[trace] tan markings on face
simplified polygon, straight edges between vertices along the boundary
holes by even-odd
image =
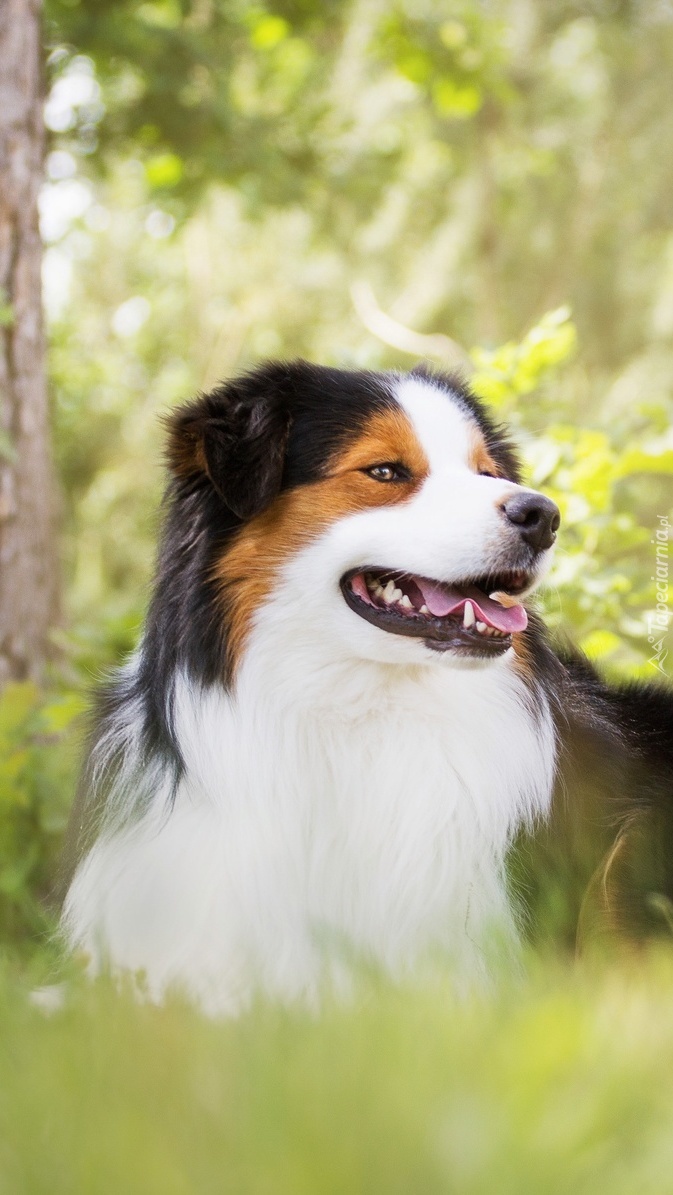
[[[488,473],[497,477],[501,476],[500,470],[488,451],[484,438],[480,430],[474,426],[470,428],[469,438],[470,442],[469,446],[468,463],[470,468],[477,473]]]
[[[331,524],[343,517],[377,507],[397,504],[409,499],[428,474],[428,461],[404,412],[391,410],[374,415],[355,440],[326,463],[325,476],[317,481],[280,494],[270,507],[241,528],[231,545],[216,564],[215,575],[228,621],[228,648],[233,670],[240,657],[255,613],[267,599],[274,586],[278,573],[288,560]],[[403,465],[410,479],[383,483],[373,479],[361,470],[386,463]]]

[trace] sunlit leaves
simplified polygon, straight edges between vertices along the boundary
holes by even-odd
[[[414,4],[399,2],[390,6],[379,30],[379,52],[401,75],[427,94],[437,116],[446,120],[464,120],[474,116],[482,107],[486,99],[493,96],[505,101],[513,98],[515,92],[508,74],[507,56],[500,21],[484,13],[474,3],[459,3],[452,6],[454,17],[447,21],[441,10],[421,13]]]
[[[171,188],[177,185],[183,177],[184,169],[182,160],[176,154],[167,152],[149,158],[145,165],[145,175],[150,186],[155,189],[166,188]]]
[[[250,40],[253,47],[259,50],[273,50],[284,40],[288,37],[290,30],[288,22],[281,17],[264,13],[252,17],[251,24]]]
[[[441,78],[432,86],[432,99],[437,112],[442,116],[458,118],[472,116],[478,111],[482,103],[482,92],[473,84],[460,84],[450,78]]]
[[[654,448],[650,450],[645,445],[625,449],[619,461],[617,467],[617,475],[624,478],[630,474],[651,473],[666,475],[673,475],[673,448]]]
[[[604,629],[592,631],[580,641],[579,646],[590,659],[600,661],[616,652],[620,646],[620,639],[614,632]]]
[[[520,397],[532,393],[546,372],[569,358],[576,345],[576,332],[568,307],[564,306],[546,314],[524,337],[520,343],[509,342],[493,350],[477,347],[471,352],[477,370],[471,380],[473,387],[484,399],[494,406],[506,409],[513,406]]]
[[[183,18],[181,7],[177,0],[146,0],[136,8],[137,18],[142,22],[152,27],[164,29],[175,29],[179,27]]]
[[[255,3],[193,5],[172,0],[106,2],[86,0],[73,10],[62,0],[49,0],[52,38],[60,45],[52,62],[59,76],[68,74],[73,44],[84,47],[98,74],[107,117],[96,132],[101,141],[97,166],[109,167],[118,153],[141,153],[151,185],[173,191],[178,203],[197,196],[216,179],[244,182],[265,157],[265,176],[262,188],[264,201],[280,203],[303,192],[306,184],[322,170],[319,143],[311,145],[310,128],[314,111],[325,106],[325,91],[329,86],[329,67],[343,34],[346,14],[328,4],[321,13],[301,13],[292,21]],[[287,151],[293,139],[310,168],[306,175],[297,174]],[[74,112],[69,125],[74,147],[78,146],[78,126]],[[287,114],[288,129],[272,128],[269,122]]]

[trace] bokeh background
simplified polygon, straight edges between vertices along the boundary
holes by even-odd
[[[44,27],[48,148],[41,208],[54,454],[59,481],[62,598],[47,683],[14,682],[0,698],[0,932],[7,962],[6,1017],[19,1035],[27,1015],[14,983],[51,958],[49,893],[77,770],[79,719],[91,684],[137,642],[152,572],[162,486],[162,415],[177,402],[262,358],[302,356],[325,363],[406,369],[420,359],[463,372],[515,432],[531,482],[558,501],[564,522],[554,571],[540,600],[547,620],[613,676],[664,680],[666,654],[653,664],[654,534],[673,513],[673,7],[669,0],[282,0],[46,0]],[[24,1143],[7,1171],[11,1190],[215,1190],[228,1156],[234,1191],[653,1191],[672,1191],[668,1079],[673,1053],[669,964],[658,961],[645,972],[656,999],[639,988],[633,973],[579,982],[570,971],[543,970],[521,1006],[509,987],[495,1012],[455,1010],[455,1032],[443,1017],[450,998],[381,995],[380,1015],[334,1012],[324,1028],[270,1013],[223,1038],[178,1009],[161,1019],[81,994],[68,1030],[53,1022],[26,1030],[25,1074],[16,1085],[13,1130]],[[62,1188],[30,1150],[39,1088],[66,1102],[52,1133],[60,1136]],[[115,1097],[80,1157],[73,1132],[91,1054]],[[113,1048],[98,1050],[101,1025],[138,1058],[144,1077],[132,1076]],[[175,1131],[170,1146],[149,1110],[153,1102]],[[224,1124],[233,1153],[222,1155],[217,1126]],[[420,1040],[423,1064],[415,1087],[414,1048]],[[66,1087],[54,1085],[53,1066],[66,1068]],[[204,1149],[196,1162],[185,1123]],[[146,1153],[132,1154],[138,1130]]]

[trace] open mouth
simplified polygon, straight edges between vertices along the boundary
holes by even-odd
[[[422,638],[428,647],[439,651],[452,650],[468,655],[488,657],[502,654],[511,646],[513,633],[525,630],[527,623],[526,609],[515,598],[531,586],[534,577],[525,570],[502,571],[452,584],[448,584],[405,572],[373,567],[348,572],[341,580],[341,588],[347,604],[361,617],[389,633]]]

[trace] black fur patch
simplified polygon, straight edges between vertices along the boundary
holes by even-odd
[[[264,367],[233,382],[222,386],[179,409],[169,421],[168,461],[177,476],[197,480],[205,474],[229,511],[239,520],[248,520],[269,505],[280,489],[290,426],[293,385],[292,369],[282,364]]]
[[[172,474],[165,500],[166,512],[152,597],[145,626],[141,660],[136,683],[145,709],[145,736],[149,751],[161,756],[179,778],[183,766],[172,725],[172,683],[176,670],[183,670],[192,681],[206,685],[226,680],[228,673],[226,633],[212,571],[231,538],[244,522],[267,507],[280,491],[319,479],[330,456],[356,435],[372,413],[394,403],[385,375],[325,368],[300,361],[291,364],[270,363],[184,406],[169,421],[168,461]]]

